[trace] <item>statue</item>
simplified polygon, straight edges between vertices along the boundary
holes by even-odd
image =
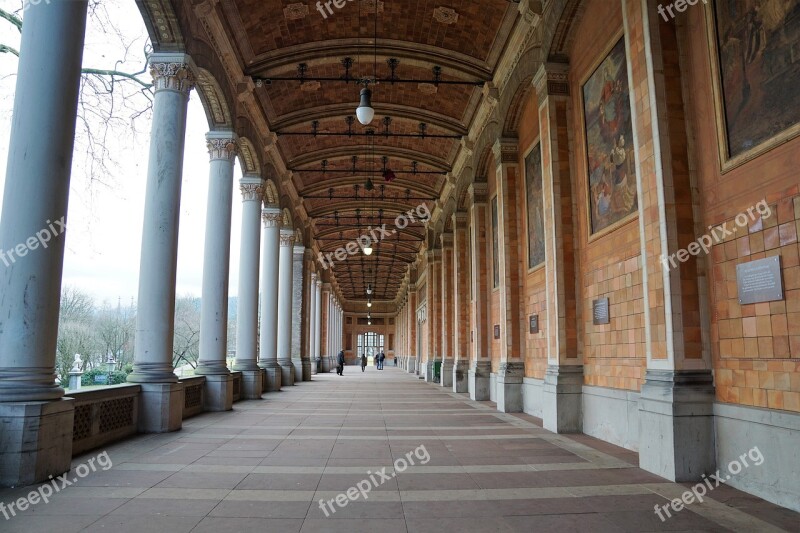
[[[82,372],[83,370],[83,362],[81,359],[81,355],[79,354],[75,354],[75,357],[71,372]]]

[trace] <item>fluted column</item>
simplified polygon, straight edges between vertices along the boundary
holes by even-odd
[[[302,327],[304,315],[303,297],[304,279],[304,267],[305,247],[300,243],[296,242],[293,247],[292,272],[292,297],[291,354],[292,362],[294,369],[294,383],[303,382],[304,378],[303,366],[304,366],[302,335]],[[307,368],[306,374],[310,380],[310,368]]]
[[[317,373],[329,372],[329,367],[326,369],[321,356],[321,349],[322,333],[321,329],[322,307],[322,303],[321,290],[322,284],[321,280],[317,280],[314,286],[315,304],[314,322],[315,324],[315,346],[314,351],[312,354],[316,363]]]
[[[234,161],[238,150],[236,137],[231,131],[213,131],[206,135],[210,159],[210,171],[208,192],[201,307],[201,323],[199,341],[199,359],[195,374],[206,377],[205,385],[204,406],[207,411],[224,411],[232,409],[233,397],[233,380],[227,365],[227,322],[231,221]]]
[[[281,368],[278,362],[277,348],[278,328],[278,297],[280,238],[281,213],[279,209],[273,206],[262,209],[263,229],[262,233],[261,266],[261,306],[260,351],[259,366],[265,370],[267,375],[267,392],[276,392],[281,390],[282,380]]]
[[[257,363],[258,324],[259,260],[261,233],[261,207],[264,193],[263,180],[258,176],[245,175],[240,181],[240,190],[243,202],[242,215],[238,296],[237,303],[237,325],[235,370],[243,372],[243,398],[248,399],[260,399],[263,389],[262,372]]]
[[[0,486],[25,485],[40,481],[69,469],[71,454],[73,407],[71,400],[59,400],[65,393],[55,382],[55,359],[65,237],[63,233],[67,209],[87,5],[87,1],[52,1],[47,5],[26,5],[12,122],[0,230],[0,278],[2,282],[0,296],[0,439]]]
[[[277,344],[278,362],[281,368],[282,386],[294,386],[294,366],[292,362],[292,327],[293,317],[292,313],[293,299],[293,251],[295,239],[294,230],[281,228],[280,235],[278,298],[278,323]]]

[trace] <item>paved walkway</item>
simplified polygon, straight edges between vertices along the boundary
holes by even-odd
[[[499,414],[490,402],[473,402],[388,366],[385,371],[347,367],[343,378],[331,373],[257,401],[236,403],[233,413],[204,414],[186,421],[182,432],[139,436],[105,449],[114,466],[106,472],[99,469],[57,493],[47,505],[41,502],[7,521],[0,513],[0,531],[24,533],[90,531],[179,533],[184,532],[392,532],[632,531],[800,531],[800,516],[725,486],[715,489],[704,505],[693,505],[661,523],[653,507],[680,495],[687,489],[635,468],[636,454],[585,436],[561,436],[545,431],[532,416]],[[31,490],[0,490],[0,502],[10,502]],[[75,479],[80,465],[104,450],[75,459],[69,479]],[[350,501],[345,494],[352,487],[361,487],[369,497]]]

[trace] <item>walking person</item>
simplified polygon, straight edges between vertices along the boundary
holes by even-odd
[[[385,354],[382,350],[379,355],[379,369],[383,371],[384,367]]]
[[[341,350],[338,355],[337,358],[337,374],[341,376],[343,375],[343,370],[345,363],[345,357],[344,352],[345,351]]]
[[[361,364],[362,372],[365,372],[365,369],[367,365],[367,358],[366,354],[362,354],[361,359]]]

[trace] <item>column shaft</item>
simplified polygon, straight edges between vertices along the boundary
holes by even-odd
[[[281,229],[280,236],[278,297],[278,321],[277,344],[278,362],[281,368],[282,386],[294,386],[294,366],[292,362],[292,326],[293,318],[292,314],[293,300],[293,247],[295,238],[293,230]]]
[[[262,373],[257,363],[258,351],[258,296],[261,229],[261,204],[264,190],[263,182],[259,176],[246,176],[239,182],[243,202],[240,253],[240,263],[237,308],[236,358],[234,366],[234,370],[243,372],[244,383],[243,392],[246,399],[259,399],[263,390]]]
[[[279,209],[272,207],[262,209],[263,230],[262,234],[261,289],[261,317],[259,366],[265,369],[267,374],[267,392],[273,392],[280,391],[282,386],[281,369],[278,363],[277,348],[278,326],[278,293],[279,273],[280,231],[281,214]]]

